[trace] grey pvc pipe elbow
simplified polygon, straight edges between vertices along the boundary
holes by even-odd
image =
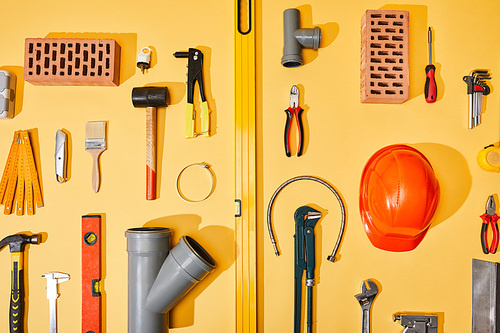
[[[283,56],[280,63],[284,66],[292,68],[301,66],[303,63],[303,58],[301,54],[302,48],[311,48],[316,50],[320,47],[321,33],[321,29],[317,27],[305,29],[300,29],[300,10],[293,8],[284,11],[283,15],[284,25],[284,41]]]
[[[127,250],[129,255],[128,320],[128,333],[162,333],[167,326],[165,313],[172,309],[193,287],[215,269],[215,262],[205,249],[192,238],[188,236],[181,237],[178,244],[168,252],[171,234],[170,228],[133,228],[126,231],[127,243]]]

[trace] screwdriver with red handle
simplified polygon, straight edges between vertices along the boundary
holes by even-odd
[[[428,42],[429,60],[429,64],[425,68],[426,75],[426,79],[424,91],[425,98],[427,103],[433,103],[436,101],[437,93],[437,88],[435,80],[435,67],[432,63],[432,34],[430,26],[428,29]]]

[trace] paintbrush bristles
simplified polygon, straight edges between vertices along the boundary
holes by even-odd
[[[85,134],[86,138],[105,138],[106,134],[106,122],[87,122],[86,125],[85,130]]]
[[[85,149],[106,149],[106,122],[87,122],[85,128],[85,137],[86,135],[85,144]]]

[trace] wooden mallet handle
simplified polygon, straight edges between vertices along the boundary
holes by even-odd
[[[156,113],[156,108],[169,106],[168,105],[169,96],[167,87],[140,87],[132,89],[132,102],[135,107],[146,107],[146,168],[146,200],[152,200],[156,199],[156,132],[157,128]]]

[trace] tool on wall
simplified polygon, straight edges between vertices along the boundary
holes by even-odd
[[[354,296],[361,305],[362,311],[362,333],[371,333],[371,310],[372,304],[378,293],[378,287],[376,283],[369,279],[362,282],[361,287],[361,293]]]
[[[486,205],[486,210],[484,214],[480,216],[483,221],[481,231],[481,241],[482,249],[484,254],[489,254],[487,253],[495,254],[497,250],[499,241],[499,230],[498,226],[497,221],[499,217],[496,213],[496,208],[495,201],[493,195],[488,197]],[[492,240],[490,248],[488,248],[488,227],[491,223],[492,235]]]
[[[146,69],[149,69],[151,65],[151,56],[152,52],[151,48],[147,47],[143,47],[137,57],[137,67],[141,69],[142,74],[144,74]]]
[[[120,45],[113,39],[54,38],[26,38],[25,43],[24,66],[24,79],[35,85],[60,86],[118,86],[120,82]]]
[[[428,29],[428,42],[429,64],[425,68],[426,76],[426,80],[425,84],[424,91],[425,98],[427,103],[435,103],[437,96],[437,87],[435,79],[435,72],[436,68],[432,63],[432,32],[430,26]]]
[[[315,266],[315,239],[314,228],[316,224],[322,216],[320,212],[308,206],[302,206],[297,209],[294,214],[295,226],[294,245],[295,253],[294,260],[295,264],[294,293],[295,304],[294,309],[294,333],[301,333],[302,295],[302,283],[304,271],[306,271],[306,277],[305,284],[307,288],[307,332],[312,333],[313,326],[313,291],[312,289],[315,284],[314,274]]]
[[[297,155],[298,157],[302,155],[303,148],[303,144],[304,132],[302,118],[302,112],[304,111],[299,105],[299,91],[297,87],[293,85],[290,92],[290,106],[285,110],[287,117],[285,128],[285,140],[284,140],[286,156],[291,157],[290,144],[290,133],[292,123],[294,116],[297,124],[298,136],[298,144]]]
[[[409,12],[396,10],[367,10],[362,18],[361,33],[361,69],[360,92],[362,103],[373,103],[400,104],[409,99]]]
[[[23,215],[26,205],[27,214],[31,215],[35,214],[35,205],[39,208],[44,206],[39,180],[40,178],[35,164],[33,152],[30,141],[28,131],[15,131],[13,139],[0,185],[0,201],[5,205],[4,210],[4,214],[9,215],[16,206],[16,215]]]
[[[209,164],[204,162],[198,163],[193,163],[183,168],[180,172],[177,177],[176,186],[177,192],[182,199],[188,202],[200,202],[205,200],[209,198],[213,192],[215,188],[215,174],[213,170]],[[181,177],[184,172],[192,166],[199,166],[204,169],[208,171],[209,175],[210,175],[211,185],[209,192],[203,197],[196,199],[188,198],[184,193],[181,188]]]
[[[185,138],[193,138],[202,135],[206,137],[210,136],[210,120],[208,104],[205,93],[203,74],[203,54],[200,50],[193,48],[189,48],[188,52],[180,51],[174,53],[174,57],[179,58],[188,58],[188,63],[187,67],[188,69],[186,85],[187,83],[187,106],[185,116]],[[198,82],[201,101],[201,133],[195,133],[195,126],[196,112],[194,109],[194,91],[196,82]]]
[[[176,246],[170,248],[171,229],[160,227],[141,227],[128,229],[125,233],[127,240],[128,264],[128,333],[163,333],[168,325],[168,319],[163,315],[171,310],[192,288],[216,268],[216,262],[201,245],[189,236],[182,236]]]
[[[56,134],[55,155],[54,154],[55,160],[55,169],[56,181],[59,183],[64,183],[67,179],[67,135],[61,130],[57,130]]]
[[[500,143],[497,143],[489,145],[485,147],[478,153],[477,160],[479,166],[483,169],[487,171],[500,172]]]
[[[500,330],[500,288],[500,263],[484,261],[476,259],[472,259],[472,333],[497,332]]]
[[[50,333],[57,333],[57,311],[56,302],[58,297],[59,297],[57,285],[64,282],[68,281],[71,277],[67,274],[58,272],[48,272],[50,273],[43,274],[42,277],[47,279],[47,288],[46,286],[47,294],[47,299],[49,300],[50,322]]]
[[[399,321],[401,326],[405,327],[404,333],[438,333],[438,317],[437,315],[409,313],[395,313],[393,317],[394,322]]]
[[[489,86],[487,85],[486,80],[490,80],[491,76],[488,70],[478,69],[471,71],[469,75],[463,77],[463,81],[467,84],[467,93],[469,96],[469,123],[468,128],[471,129],[477,126],[481,123],[481,114],[483,110],[483,97],[489,94],[491,90]]]
[[[102,303],[101,290],[102,286],[101,277],[101,246],[102,242],[101,235],[101,215],[84,215],[82,218],[82,293],[82,333],[101,333],[101,309]]]
[[[157,196],[156,193],[156,153],[157,113],[156,108],[163,107],[167,107],[169,103],[169,95],[167,87],[137,87],[132,89],[132,102],[135,108],[139,108],[146,107],[146,200],[155,200]]]
[[[86,122],[85,133],[86,134],[85,141],[85,150],[89,152],[93,158],[92,179],[92,186],[95,193],[99,192],[100,184],[100,178],[99,157],[106,149],[106,122]]]
[[[275,238],[273,229],[272,224],[272,210],[274,202],[277,196],[281,191],[285,187],[294,182],[302,180],[310,180],[321,184],[328,188],[335,196],[340,206],[341,214],[341,224],[339,233],[337,241],[331,254],[326,258],[331,262],[336,262],[336,256],[342,240],[345,228],[346,218],[344,201],[338,191],[331,185],[327,182],[317,177],[311,176],[299,176],[290,179],[285,182],[279,186],[272,196],[270,200],[268,205],[267,216],[267,223],[269,234],[276,256],[279,256],[280,254],[277,243],[277,239]]]
[[[256,261],[257,251],[256,214],[257,216],[256,183],[256,58],[255,45],[256,41],[255,8],[255,1],[236,0],[234,8],[235,26],[235,163],[235,242],[238,249],[236,257],[236,320],[236,333],[257,333],[257,265]]]
[[[302,66],[304,62],[301,53],[302,48],[311,48],[316,51],[319,48],[321,39],[321,30],[319,27],[309,28],[304,28],[300,29],[300,11],[295,8],[285,9],[283,14],[284,26],[284,41],[283,56],[281,59],[281,63],[284,67],[293,68]]]
[[[0,70],[0,119],[9,119],[14,117],[15,105],[16,76],[12,73],[8,71],[4,70]]]
[[[9,246],[11,257],[11,292],[9,312],[9,321],[10,333],[24,333],[24,303],[25,299],[24,286],[24,258],[23,253],[27,244],[40,244],[42,239],[40,234],[31,235],[21,234],[15,234],[3,238],[0,242],[0,249],[7,245]]]

